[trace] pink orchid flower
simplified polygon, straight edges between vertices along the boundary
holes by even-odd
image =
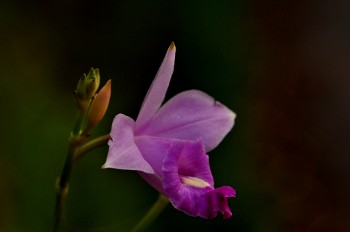
[[[111,168],[137,171],[144,179],[158,191],[166,196],[175,208],[182,211],[191,216],[198,216],[206,219],[216,217],[218,212],[222,213],[224,218],[229,218],[232,214],[228,205],[228,198],[236,195],[235,190],[228,185],[214,189],[214,182],[209,163],[209,158],[206,153],[215,148],[232,128],[234,123],[235,115],[232,111],[203,92],[196,90],[185,91],[178,94],[162,105],[174,68],[176,47],[173,42],[169,48],[152,84],[144,100],[136,121],[126,115],[118,114],[115,118],[112,125],[108,156],[103,168]]]

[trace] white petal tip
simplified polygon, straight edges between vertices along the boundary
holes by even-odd
[[[237,116],[233,111],[229,111],[231,112],[231,117],[234,121],[235,120]]]
[[[102,165],[101,169],[111,168],[111,166],[107,163],[106,163]]]

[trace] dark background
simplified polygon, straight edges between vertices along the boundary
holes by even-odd
[[[236,125],[220,146],[210,153],[212,169],[217,186],[230,185],[237,189],[237,198],[229,201],[233,214],[232,219],[224,220],[220,217],[210,220],[190,217],[168,206],[148,231],[165,231],[170,229],[182,231],[277,231],[350,231],[350,173],[349,169],[350,67],[350,2],[345,0],[331,1],[302,0],[288,1],[266,0],[181,1],[34,1],[2,0],[0,4],[0,129],[0,231],[49,231],[52,224],[54,197],[54,182],[63,165],[69,134],[73,126],[76,114],[72,94],[80,76],[92,67],[100,68],[103,83],[112,78],[112,97],[107,115],[95,131],[95,135],[108,134],[114,116],[121,112],[135,118],[144,96],[171,41],[175,41],[177,48],[176,68],[168,94],[168,98],[181,91],[193,88],[203,90],[237,113]],[[103,147],[86,156],[74,169],[66,213],[74,231],[127,231],[137,222],[157,198],[157,193],[133,172],[100,168],[106,158],[107,147]]]

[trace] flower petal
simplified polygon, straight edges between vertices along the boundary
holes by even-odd
[[[163,193],[163,187],[162,180],[163,174],[162,169],[164,157],[167,155],[172,144],[177,139],[170,139],[157,137],[147,136],[138,136],[134,138],[137,145],[145,160],[151,165],[153,169],[155,174],[144,173],[140,172],[139,174],[151,185],[160,192]]]
[[[168,153],[164,159],[162,168],[163,174],[166,173],[174,176],[174,182],[180,181],[179,175],[191,176],[199,178],[203,178],[207,181],[211,181],[212,177],[209,166],[209,158],[204,149],[200,141],[192,141],[178,140],[174,140],[169,149]]]
[[[136,128],[140,127],[150,119],[154,115],[161,105],[165,97],[170,81],[174,68],[175,56],[176,48],[174,43],[171,43],[170,47],[169,47],[161,65],[151,85],[143,102],[138,116],[136,122]]]
[[[103,166],[103,168],[110,168],[130,170],[136,170],[144,172],[153,174],[155,172],[151,166],[143,157],[134,141],[134,135],[133,130],[135,122],[129,117],[122,114],[118,114],[113,121],[111,135],[111,139],[108,143],[109,147],[109,150],[106,162]]]
[[[232,187],[228,186],[224,186],[213,190],[205,194],[206,202],[209,203],[210,207],[209,206],[210,209],[209,218],[213,218],[217,216],[217,212],[219,211],[223,214],[223,218],[226,219],[230,218],[232,216],[232,212],[228,206],[228,199],[229,197],[233,197],[237,196],[235,191]]]
[[[142,155],[143,159],[145,159],[147,163],[151,166],[154,171],[154,173],[160,176],[162,176],[162,166],[163,162],[162,162],[164,158],[168,152],[171,145],[172,141],[171,139],[157,137],[147,136],[136,136],[135,139],[135,143],[137,146]]]
[[[175,96],[165,103],[152,119],[148,125],[141,130],[136,130],[134,134],[144,134],[161,137],[170,138],[174,138],[186,140],[196,140],[200,139],[203,143],[207,152],[213,149],[218,145],[233,126],[235,117],[235,113],[203,92],[196,90],[188,90],[190,91],[185,91]]]
[[[183,142],[181,143],[174,143],[170,149],[168,154],[165,158],[163,164],[163,184],[164,192],[174,207],[192,216],[197,216],[208,219],[211,218],[216,217],[218,211],[222,212],[225,218],[229,218],[232,214],[228,206],[228,202],[227,198],[235,196],[235,192],[231,187],[227,186],[215,189],[210,185],[202,185],[202,186],[195,184],[191,185],[192,182],[183,181],[183,177],[189,174],[192,177],[205,183],[213,183],[212,177],[209,166],[208,157],[205,153],[202,144],[199,142]]]

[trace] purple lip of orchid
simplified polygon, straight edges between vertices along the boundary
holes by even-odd
[[[173,42],[169,48],[152,84],[147,93],[136,121],[122,114],[118,114],[113,121],[107,159],[103,167],[136,171],[152,186],[167,197],[174,207],[192,216],[198,216],[206,219],[216,217],[218,212],[222,213],[224,218],[229,218],[232,214],[228,206],[228,198],[236,195],[235,190],[229,186],[225,186],[215,189],[213,177],[209,165],[209,158],[206,153],[215,148],[232,128],[234,123],[235,115],[232,111],[203,92],[196,90],[185,91],[178,94],[162,105],[174,68],[176,47]]]

